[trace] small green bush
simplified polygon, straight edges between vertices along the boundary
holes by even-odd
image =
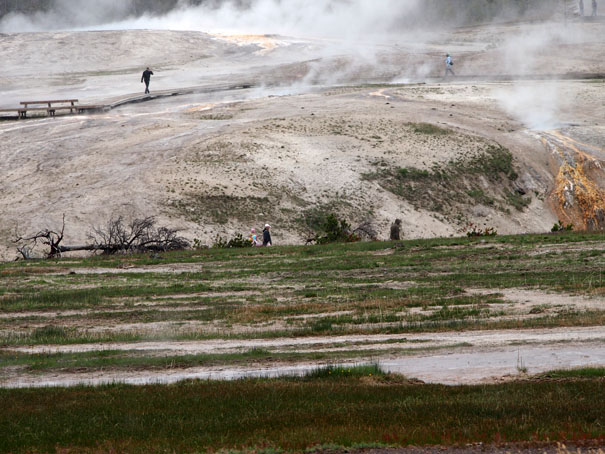
[[[318,244],[323,244],[339,242],[355,242],[360,241],[360,237],[352,232],[351,225],[346,220],[338,218],[335,214],[331,213],[326,218],[322,226],[322,231],[316,235],[315,240]]]
[[[218,235],[215,239],[212,248],[221,248],[225,249],[232,248],[243,248],[252,247],[253,245],[251,240],[242,236],[242,234],[237,234],[235,237],[229,240],[225,239]]]
[[[560,232],[570,232],[574,230],[574,225],[570,223],[570,224],[565,225],[559,220],[558,222],[554,224],[552,230],[551,228],[551,232],[555,233]]]

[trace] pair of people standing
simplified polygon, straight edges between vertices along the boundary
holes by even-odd
[[[272,240],[270,232],[271,226],[268,224],[266,224],[263,231],[263,236],[262,243],[257,240],[256,230],[253,227],[251,230],[250,240],[253,246],[264,246],[262,247],[272,246]]]

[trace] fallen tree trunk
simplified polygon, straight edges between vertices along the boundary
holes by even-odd
[[[190,246],[189,241],[177,235],[177,230],[165,227],[156,227],[156,221],[154,217],[136,218],[126,223],[121,217],[109,221],[106,226],[95,228],[89,235],[91,243],[83,245],[62,245],[65,227],[65,217],[61,230],[56,231],[47,229],[27,237],[17,235],[15,241],[18,245],[17,250],[25,260],[33,258],[33,251],[38,242],[48,246],[50,250],[45,254],[47,258],[60,257],[63,253],[84,251],[95,252],[99,251],[107,255],[122,253],[151,252],[162,252],[173,250],[185,249]]]

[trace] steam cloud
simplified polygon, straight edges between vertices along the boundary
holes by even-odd
[[[9,14],[0,21],[0,32],[48,31],[57,30],[114,30],[135,29],[194,30],[212,33],[255,34],[275,34],[298,37],[335,38],[328,46],[330,55],[337,56],[340,52],[355,56],[355,60],[349,62],[340,68],[342,74],[324,66],[322,62],[312,65],[304,83],[315,83],[321,78],[325,84],[346,81],[347,75],[366,65],[377,65],[376,47],[359,45],[363,43],[381,42],[386,39],[403,39],[409,32],[410,17],[420,17],[427,0],[207,0],[199,6],[189,6],[179,3],[175,9],[161,16],[147,14],[137,17],[132,16],[133,0],[56,0],[52,10],[31,15]],[[529,87],[523,83],[513,85],[497,97],[502,107],[529,127],[541,129],[556,126],[559,108],[565,103],[555,84],[549,83]],[[580,38],[565,28],[544,26],[527,35],[520,35],[500,44],[504,59],[497,63],[503,73],[512,75],[533,73],[542,50],[554,42],[566,43]],[[422,78],[430,74],[441,73],[440,61],[426,61],[417,64],[396,80],[406,80],[410,76]],[[410,41],[421,47],[423,38],[417,31]],[[428,32],[431,40],[441,30],[433,25]]]
[[[226,0],[222,2],[203,3],[199,6],[179,6],[168,14],[158,17],[147,14],[137,18],[127,17],[132,5],[132,0],[57,0],[55,6],[51,11],[32,15],[10,14],[0,22],[0,32],[22,32],[85,29],[152,29],[195,30],[209,32],[270,33],[297,36],[349,37],[363,35],[370,37],[399,31],[399,21],[419,5],[419,0],[305,0],[254,0],[243,6],[237,0]]]

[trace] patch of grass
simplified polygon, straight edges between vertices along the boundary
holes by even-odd
[[[491,197],[486,194],[483,190],[479,189],[470,189],[467,193],[474,201],[480,204],[486,205],[490,206],[495,204],[495,200]]]
[[[204,192],[189,191],[183,199],[174,201],[172,206],[180,215],[193,222],[200,222],[210,220],[219,224],[225,224],[230,220],[235,219],[248,220],[255,217],[261,206],[268,218],[274,217],[265,211],[269,207],[276,204],[267,197],[240,197],[224,195],[209,195]]]
[[[408,168],[402,168],[398,169],[399,176],[403,179],[417,180],[428,179],[431,175],[428,170],[423,170],[412,167]]]
[[[179,251],[163,254],[160,260],[141,255],[0,264],[0,317],[1,343],[9,345],[150,340],[194,340],[230,337],[249,338],[315,335],[319,333],[401,333],[427,330],[484,329],[527,327],[594,326],[605,322],[604,310],[582,311],[545,310],[539,318],[513,312],[498,293],[499,289],[517,288],[602,298],[605,294],[605,262],[603,234],[572,233],[564,235],[531,235],[486,237],[481,239],[451,238],[406,241],[394,245],[389,242],[367,242],[313,246]],[[493,289],[493,295],[476,295],[465,292],[472,288]],[[89,331],[86,327],[95,325],[112,329]],[[136,273],[126,272],[132,267],[142,268]],[[122,268],[123,272],[115,273],[109,268]],[[121,324],[126,325],[122,331],[113,329]],[[169,321],[156,328],[150,324]],[[137,324],[137,328],[127,328],[127,324]]]
[[[230,120],[234,118],[233,114],[219,113],[213,113],[209,114],[204,114],[196,115],[195,118],[204,121],[221,121]]]
[[[509,205],[519,211],[522,211],[529,206],[531,202],[531,198],[522,196],[522,195],[514,191],[506,191],[506,199]]]
[[[433,135],[440,136],[452,134],[452,130],[442,128],[433,124],[427,123],[410,123],[409,125],[411,126],[413,131],[418,134]]]
[[[482,152],[440,165],[435,165],[430,169],[380,167],[375,172],[364,175],[366,179],[377,181],[387,190],[405,199],[416,207],[446,214],[459,211],[460,207],[473,206],[479,203],[495,207],[505,212],[509,206],[522,210],[531,202],[530,198],[523,197],[514,192],[512,184],[518,177],[511,152],[501,146],[487,145]],[[486,189],[477,188],[477,181],[483,181]]]
[[[316,379],[321,378],[326,379],[339,380],[345,377],[383,377],[388,374],[382,370],[376,363],[371,365],[339,366],[331,366],[333,365],[318,368],[305,374],[305,378],[310,379]]]
[[[44,343],[60,343],[69,337],[69,331],[67,328],[60,326],[44,326],[46,327],[37,328],[31,333],[31,338],[37,342]]]
[[[605,402],[602,379],[512,383],[502,385],[453,387],[429,385],[418,385],[355,374],[333,377],[322,375],[315,378],[266,380],[247,380],[232,382],[188,382],[170,386],[106,386],[98,388],[0,390],[3,410],[0,414],[0,451],[17,453],[34,452],[115,452],[148,453],[210,451],[221,449],[246,449],[304,450],[322,443],[347,447],[380,443],[396,446],[534,441],[544,440],[555,441],[597,439],[605,435],[605,430],[600,422]]]
[[[581,368],[577,369],[557,370],[544,373],[537,376],[537,378],[557,378],[561,379],[578,378],[586,378],[590,379],[597,378],[601,378],[605,377],[605,368]]]

